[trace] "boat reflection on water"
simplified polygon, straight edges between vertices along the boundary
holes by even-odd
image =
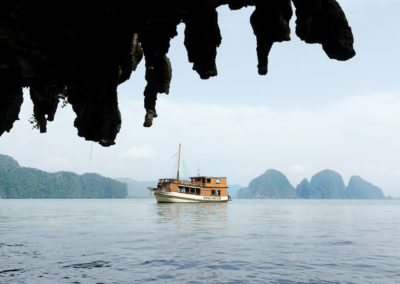
[[[227,224],[227,215],[228,203],[194,203],[196,204],[188,203],[157,203],[153,205],[156,207],[156,211],[159,218],[159,223],[165,223],[177,225],[190,225],[190,227],[198,225],[204,226],[205,223],[211,227],[218,224]]]
[[[219,237],[229,234],[228,220],[227,215],[228,206],[226,203],[222,204],[212,203],[155,203],[154,208],[157,213],[159,227],[162,231],[159,237],[167,243],[167,247],[173,248],[173,254],[176,255],[175,260],[186,255],[190,252],[196,255],[201,255],[207,263],[211,252],[218,254],[221,261],[226,261],[225,251],[228,249],[228,243],[225,238]]]

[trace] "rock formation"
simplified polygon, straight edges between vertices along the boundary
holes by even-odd
[[[286,199],[290,198],[313,199],[384,199],[385,197],[381,189],[357,176],[352,176],[347,187],[346,187],[340,174],[331,170],[324,170],[319,172],[312,177],[310,182],[305,178],[297,186],[295,190],[288,180],[287,177],[277,170],[270,169],[263,174],[251,180],[248,186],[240,189],[237,194],[237,198],[250,199]]]
[[[296,198],[296,192],[294,188],[290,183],[286,176],[280,172],[276,170],[270,169],[263,174],[252,180],[246,188],[242,188],[238,193],[238,198],[253,199],[289,199]]]
[[[176,26],[182,22],[186,25],[184,43],[188,53],[188,59],[202,80],[217,75],[216,59],[217,49],[221,42],[221,36],[218,21],[217,7],[228,4],[231,9],[240,9],[246,6],[256,6],[250,22],[257,40],[258,72],[262,75],[267,73],[268,56],[274,42],[290,40],[289,22],[292,16],[292,1],[296,9],[296,34],[307,43],[320,43],[329,57],[339,60],[346,60],[354,56],[352,33],[342,9],[335,0],[202,0],[184,1],[180,0],[114,1],[104,3],[88,1],[26,1],[5,1],[0,12],[0,135],[11,130],[18,117],[22,100],[22,87],[30,87],[30,95],[34,104],[33,121],[40,132],[46,132],[47,121],[53,121],[60,98],[71,104],[76,116],[74,124],[78,131],[78,135],[106,146],[112,145],[121,126],[121,119],[117,98],[117,86],[128,79],[144,56],[145,60],[147,85],[144,91],[146,114],[144,126],[151,126],[153,118],[157,116],[155,105],[158,93],[168,93],[172,72],[170,61],[166,55],[169,49],[170,40],[176,35]]]
[[[65,198],[127,198],[127,184],[122,182],[93,173],[86,173],[81,175],[71,172],[64,171],[52,173],[33,168],[21,167],[16,160],[8,156],[0,154],[0,198]]]
[[[326,199],[344,199],[348,198],[346,186],[345,185],[343,179],[340,174],[334,171],[330,170],[323,170],[314,175],[311,179],[310,183],[301,183],[297,188],[297,192],[299,197],[303,198]]]
[[[352,176],[350,179],[348,187],[347,187],[349,198],[354,199],[384,199],[385,197],[381,189],[378,187],[362,179],[361,177],[357,176]]]
[[[342,177],[337,173],[331,170],[324,170],[312,176],[311,183],[305,178],[296,188],[296,190],[298,197],[308,199],[384,199],[385,197],[381,189],[358,176],[352,176],[347,187],[345,187]]]
[[[321,192],[316,189],[313,185],[311,185],[309,181],[306,178],[301,181],[301,182],[296,188],[296,192],[298,197],[300,198],[309,199],[321,199],[323,195],[322,194]]]

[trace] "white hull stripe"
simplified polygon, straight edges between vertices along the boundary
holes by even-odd
[[[228,196],[203,196],[190,194],[171,192],[169,192],[153,191],[155,197],[158,202],[224,202],[228,201]]]

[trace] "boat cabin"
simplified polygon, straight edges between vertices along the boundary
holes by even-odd
[[[168,192],[172,192],[192,194],[202,196],[228,196],[227,189],[227,182],[226,177],[215,177],[200,176],[196,177],[191,177],[190,181],[175,179],[159,179],[157,189],[163,191]]]

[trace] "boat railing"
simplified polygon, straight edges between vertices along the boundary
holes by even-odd
[[[172,183],[185,184],[187,185],[192,184],[194,184],[189,181],[184,180],[170,179],[166,178],[168,179],[159,179],[159,182],[162,183]]]
[[[205,183],[195,182],[184,180],[180,180],[172,178],[165,178],[163,179],[159,179],[159,183],[175,183],[185,185],[197,186],[204,187],[210,187],[210,185],[209,183]],[[219,188],[221,188],[217,185],[213,185],[212,187]]]

